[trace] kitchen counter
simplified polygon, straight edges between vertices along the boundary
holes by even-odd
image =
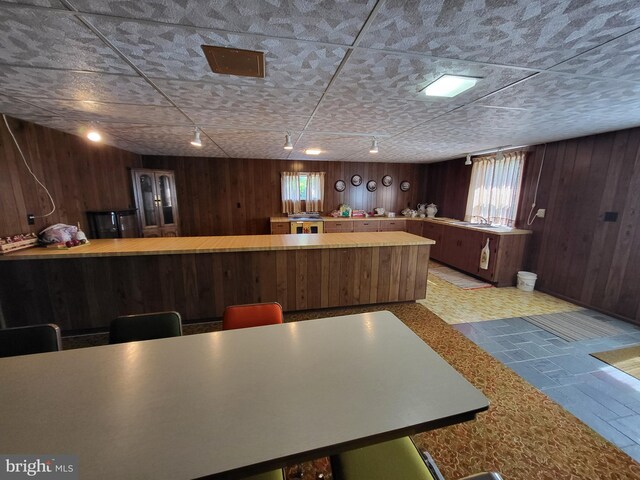
[[[441,217],[430,218],[397,216],[393,217],[381,216],[357,217],[339,217],[323,216],[314,221],[333,222],[349,222],[347,221],[359,222],[384,221],[382,222],[392,221],[396,222],[404,220],[411,222],[426,222],[438,224],[444,224],[459,228],[485,232],[501,236],[506,235],[530,235],[532,231],[528,230],[504,227],[485,227],[470,225],[461,225],[462,221],[456,219]],[[270,222],[275,223],[297,221],[297,219],[291,219],[287,217],[270,217]]]
[[[32,248],[0,256],[0,261],[19,260],[53,259],[124,256],[167,255],[237,252],[292,250],[404,246],[433,245],[435,241],[404,232],[380,232],[374,236],[368,233],[340,233],[305,235],[254,235],[230,236],[149,238],[91,240],[90,244],[66,249]]]
[[[278,235],[120,239],[92,240],[90,244],[63,250],[36,248],[0,256],[0,304],[8,327],[54,322],[64,330],[107,329],[110,321],[117,316],[147,312],[174,310],[180,313],[184,321],[203,321],[221,317],[225,307],[229,305],[277,301],[287,311],[394,302],[412,301],[425,298],[429,258],[433,240],[405,232],[365,232],[298,235]]]

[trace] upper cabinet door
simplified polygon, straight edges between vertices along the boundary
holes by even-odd
[[[135,172],[134,175],[136,187],[136,195],[140,212],[140,217],[143,229],[146,227],[159,227],[159,222],[156,203],[157,204],[159,200],[156,193],[154,173]]]
[[[161,223],[163,226],[176,224],[175,211],[175,193],[174,178],[172,174],[162,173],[157,174],[157,183],[159,194],[159,201]]]

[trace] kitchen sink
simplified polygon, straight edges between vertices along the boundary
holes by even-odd
[[[478,223],[462,221],[452,222],[453,225],[465,226],[484,229],[500,231],[501,232],[507,232],[513,229],[509,227],[498,225],[494,225],[483,223]]]

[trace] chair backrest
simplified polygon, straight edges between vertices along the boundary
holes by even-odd
[[[148,340],[178,336],[182,336],[182,325],[180,313],[172,311],[123,316],[121,316],[113,320],[110,325],[109,342],[111,344]]]
[[[60,330],[58,326],[54,324],[44,324],[31,326],[0,329],[0,357],[7,357],[39,353],[58,351],[62,350]]]
[[[281,304],[275,302],[263,303],[242,305],[226,306],[223,317],[223,330],[245,328],[283,323],[283,316]]]

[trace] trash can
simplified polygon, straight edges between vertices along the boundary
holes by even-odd
[[[517,288],[523,291],[527,291],[529,292],[534,290],[535,283],[537,278],[537,274],[530,272],[523,271],[519,271],[517,275]]]

